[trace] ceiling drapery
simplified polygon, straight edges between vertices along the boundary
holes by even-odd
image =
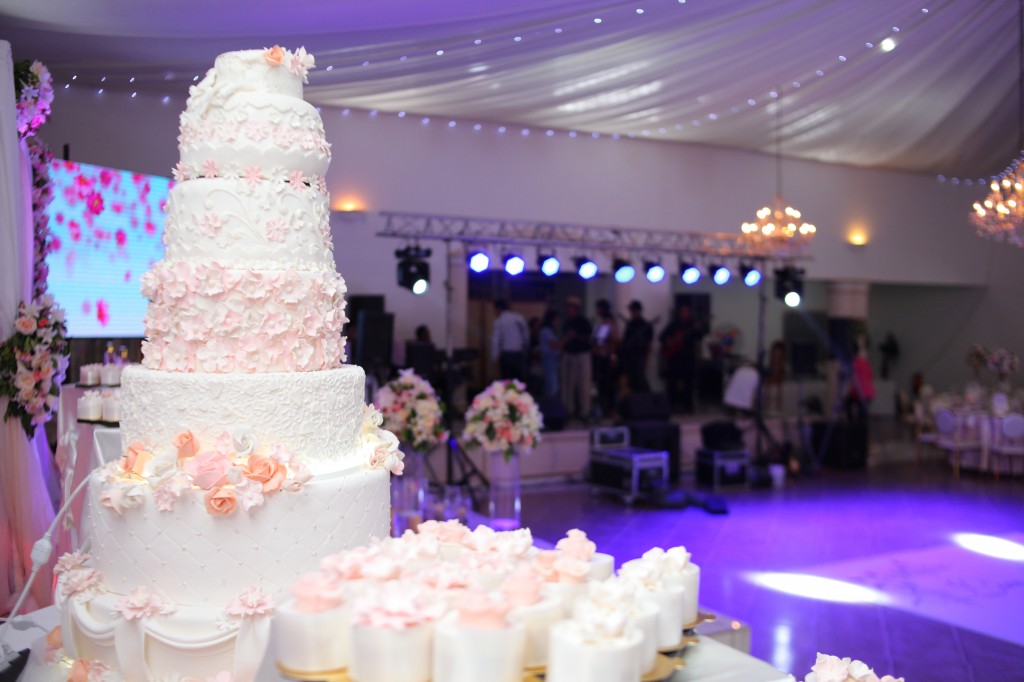
[[[318,69],[311,75],[306,97],[318,104],[512,123],[525,126],[727,146],[770,153],[775,132],[774,93],[781,88],[787,102],[780,129],[788,157],[975,177],[997,174],[1016,153],[1011,132],[1016,130],[1016,10],[1014,1],[966,2],[951,0],[672,0],[586,1],[512,0],[498,4],[467,0],[309,0],[288,3],[266,0],[180,0],[174,3],[140,3],[135,0],[2,0],[0,17],[19,56],[47,60],[60,88],[74,76],[73,87],[101,87],[180,95],[220,51],[280,44],[293,47],[303,44],[318,57]]]

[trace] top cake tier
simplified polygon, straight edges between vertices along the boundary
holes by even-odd
[[[330,145],[326,142],[321,118],[314,107],[303,100],[303,83],[314,59],[301,48],[293,52],[276,47],[267,49],[233,52],[220,55],[202,81],[191,88],[186,108],[180,118],[179,152],[181,161],[175,175],[182,177],[209,176],[208,168],[215,167],[223,174],[242,176],[247,169],[259,168],[265,177],[277,172],[302,171],[306,177],[315,178],[324,176],[330,159]]]

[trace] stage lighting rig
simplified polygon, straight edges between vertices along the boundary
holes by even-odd
[[[476,273],[481,273],[489,269],[490,263],[490,259],[487,253],[479,249],[472,249],[467,256],[467,262],[470,270]]]
[[[597,275],[598,267],[592,259],[585,257],[580,257],[575,259],[578,274],[582,279],[587,280],[594,278]]]
[[[728,283],[731,277],[731,272],[727,266],[718,264],[709,264],[708,268],[712,275],[712,279],[716,285],[722,286]]]
[[[399,286],[407,289],[417,295],[423,295],[429,290],[430,282],[430,265],[425,259],[430,257],[431,249],[424,249],[417,246],[409,246],[403,249],[396,250],[395,255],[399,260],[397,267],[397,281]]]
[[[760,283],[762,276],[760,270],[753,266],[744,264],[740,266],[740,270],[744,284],[749,287],[755,287]]]
[[[507,274],[513,276],[519,276],[525,269],[525,262],[523,258],[516,254],[507,254],[504,258],[504,269]]]
[[[701,271],[697,266],[691,263],[681,262],[680,265],[680,276],[683,283],[688,285],[692,285],[698,282],[701,276]]]
[[[653,261],[645,261],[644,266],[646,277],[649,282],[656,283],[661,282],[664,278],[666,273],[664,267],[658,263]]]
[[[776,298],[783,300],[786,305],[794,308],[800,305],[803,289],[803,278],[805,271],[794,266],[789,265],[775,271],[775,294]]]
[[[627,283],[633,280],[636,272],[634,266],[624,259],[620,258],[613,259],[613,270],[615,281],[619,283]]]
[[[549,277],[556,275],[560,270],[560,260],[553,254],[540,253],[538,256],[538,267],[543,274]]]

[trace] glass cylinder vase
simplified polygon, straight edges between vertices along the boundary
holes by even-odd
[[[489,489],[488,512],[491,527],[495,530],[501,531],[519,529],[521,524],[520,475],[520,456],[517,451],[507,456],[503,451],[490,452],[488,473],[490,485]]]
[[[404,454],[405,469],[401,476],[393,476],[391,480],[391,498],[393,525],[393,534],[398,537],[408,529],[415,530],[424,517],[429,482],[427,477],[426,460],[426,452],[411,450]]]

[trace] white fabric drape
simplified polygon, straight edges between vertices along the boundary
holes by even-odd
[[[32,276],[32,229],[30,168],[26,149],[18,142],[12,58],[9,42],[0,41],[0,339],[11,335],[19,301],[31,296]],[[33,543],[44,534],[54,516],[39,459],[31,440],[27,438],[19,421],[5,420],[0,423],[0,611],[10,607],[23,587],[31,569],[30,553]],[[51,603],[51,570],[45,566],[33,586],[32,597],[36,607]],[[0,416],[7,410],[7,399],[0,399]]]
[[[531,128],[533,137],[547,131],[631,135],[644,139],[720,145],[771,153],[777,124],[771,92],[783,88],[782,130],[785,155],[824,161],[978,177],[1000,171],[1017,152],[1017,3],[1013,0],[962,1],[948,0],[716,0],[709,2],[662,0],[505,0],[499,3],[476,0],[358,0],[306,2],[301,10],[274,0],[182,0],[136,11],[134,0],[8,0],[0,11],[0,20],[52,65],[60,97],[62,87],[148,92],[180,98],[219,52],[280,44],[292,48],[303,45],[317,57],[306,96],[315,104],[378,110],[381,117],[407,111],[410,126],[431,115],[438,126],[456,118],[456,134],[478,122],[491,132],[496,121]],[[888,37],[895,48],[886,53],[879,44]]]

